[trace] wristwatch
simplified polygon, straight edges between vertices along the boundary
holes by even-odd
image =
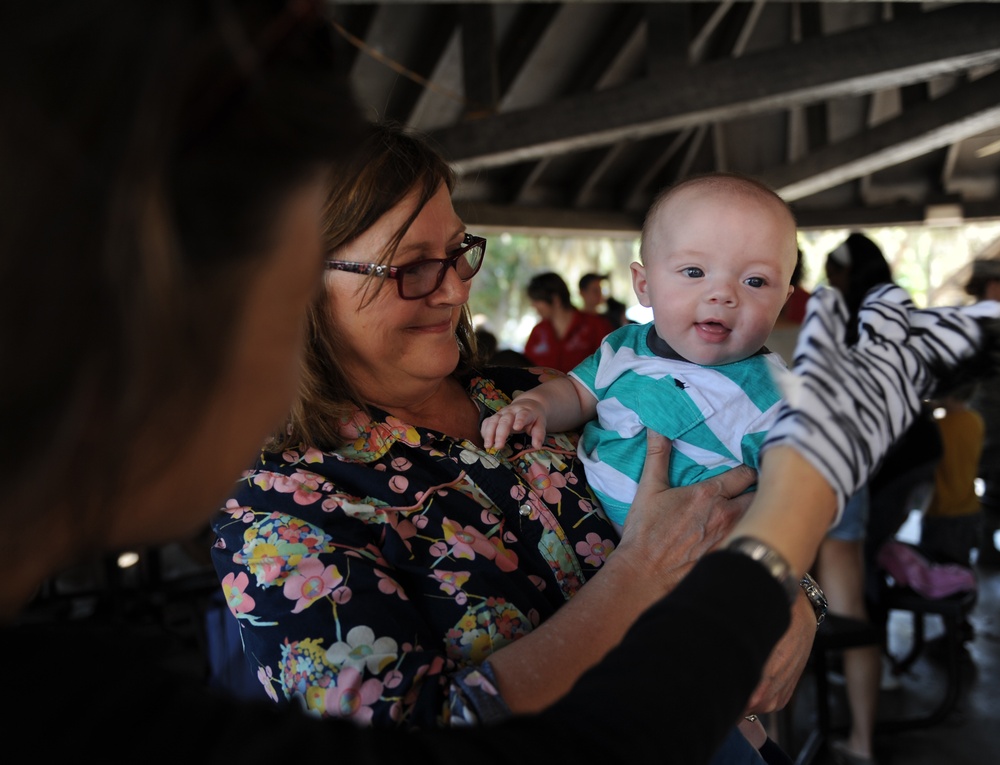
[[[787,561],[777,552],[765,543],[752,537],[745,536],[735,539],[726,546],[728,550],[744,554],[764,566],[771,575],[782,587],[788,597],[789,603],[793,603],[798,595],[799,582],[795,578]]]
[[[827,600],[822,590],[814,579],[806,572],[799,582],[799,584],[809,600],[814,610],[818,626],[823,622],[826,616],[828,608]]]

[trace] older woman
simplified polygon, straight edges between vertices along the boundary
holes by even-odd
[[[327,199],[325,233],[329,260],[324,289],[312,312],[305,382],[286,430],[277,435],[239,485],[214,527],[219,537],[213,555],[253,669],[272,699],[299,701],[315,712],[379,724],[433,725],[493,721],[511,713],[536,711],[550,705],[615,644],[644,609],[675,586],[694,561],[720,541],[750,499],[741,495],[754,476],[742,468],[692,491],[686,511],[666,512],[675,495],[641,508],[619,541],[594,498],[576,456],[575,434],[552,434],[538,451],[517,438],[498,454],[482,449],[479,421],[508,404],[515,392],[538,384],[549,372],[509,368],[478,370],[472,366],[473,335],[468,308],[469,282],[482,265],[487,242],[469,233],[452,208],[450,168],[423,142],[391,126],[378,126]],[[807,658],[817,621],[803,596],[794,623],[747,712],[765,712],[785,704]]]

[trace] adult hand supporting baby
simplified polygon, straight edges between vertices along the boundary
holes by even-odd
[[[571,600],[544,623],[530,633],[494,652],[489,659],[508,707],[516,713],[540,711],[566,693],[579,676],[620,642],[626,631],[645,610],[672,590],[702,556],[719,545],[748,507],[753,495],[745,492],[757,477],[754,471],[744,465],[697,484],[672,489],[667,481],[671,445],[665,437],[649,432],[644,470],[620,542],[600,571]],[[581,634],[587,634],[587,641],[578,640]]]
[[[647,456],[638,490],[626,521],[620,549],[624,550],[633,543],[660,546],[667,544],[674,550],[673,567],[668,573],[672,580],[663,585],[671,589],[700,557],[718,544],[754,498],[754,493],[742,493],[754,482],[755,472],[744,465],[697,484],[671,489],[666,479],[671,449],[670,440],[650,430],[647,434]],[[761,675],[761,679],[748,704],[747,713],[763,714],[783,708],[788,702],[808,660],[816,630],[815,613],[803,594],[793,608],[791,625],[772,653]],[[675,520],[668,530],[653,524],[671,522],[670,516],[678,513],[685,515],[698,514],[701,522],[678,526]],[[643,560],[655,552],[637,551],[630,560]],[[686,550],[687,565],[680,566],[680,550]],[[668,499],[678,503],[665,512],[663,502]],[[649,576],[648,572],[637,572],[637,576]]]
[[[625,523],[618,551],[633,562],[664,561],[664,547],[670,547],[669,568],[660,563],[636,573],[637,577],[659,573],[663,578],[664,592],[672,589],[700,557],[717,547],[750,505],[752,494],[743,493],[756,481],[756,473],[745,464],[701,482],[683,487],[670,488],[668,477],[671,443],[667,438],[647,429],[647,453],[641,478]]]

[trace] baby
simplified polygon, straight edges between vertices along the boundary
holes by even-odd
[[[585,426],[578,449],[590,482],[609,517],[620,533],[643,467],[647,426],[673,440],[669,482],[675,487],[696,482],[742,463],[757,469],[759,448],[776,415],[781,397],[771,373],[785,368],[782,359],[763,346],[784,303],[792,293],[791,278],[797,261],[796,220],[786,203],[766,186],[743,176],[718,173],[687,179],[660,193],[648,211],[641,236],[640,263],[631,263],[632,284],[640,304],[653,310],[651,323],[626,325],[606,337],[598,351],[574,368],[568,377],[554,379],[517,396],[507,408],[482,422],[485,448],[500,449],[513,431],[530,434],[534,448],[540,447],[546,432],[561,432]]]

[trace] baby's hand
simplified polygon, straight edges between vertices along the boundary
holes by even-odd
[[[481,431],[486,449],[499,449],[504,446],[509,435],[514,432],[521,432],[530,434],[533,448],[540,448],[543,444],[546,433],[546,414],[543,406],[538,402],[529,398],[517,397],[505,408],[482,422]]]

